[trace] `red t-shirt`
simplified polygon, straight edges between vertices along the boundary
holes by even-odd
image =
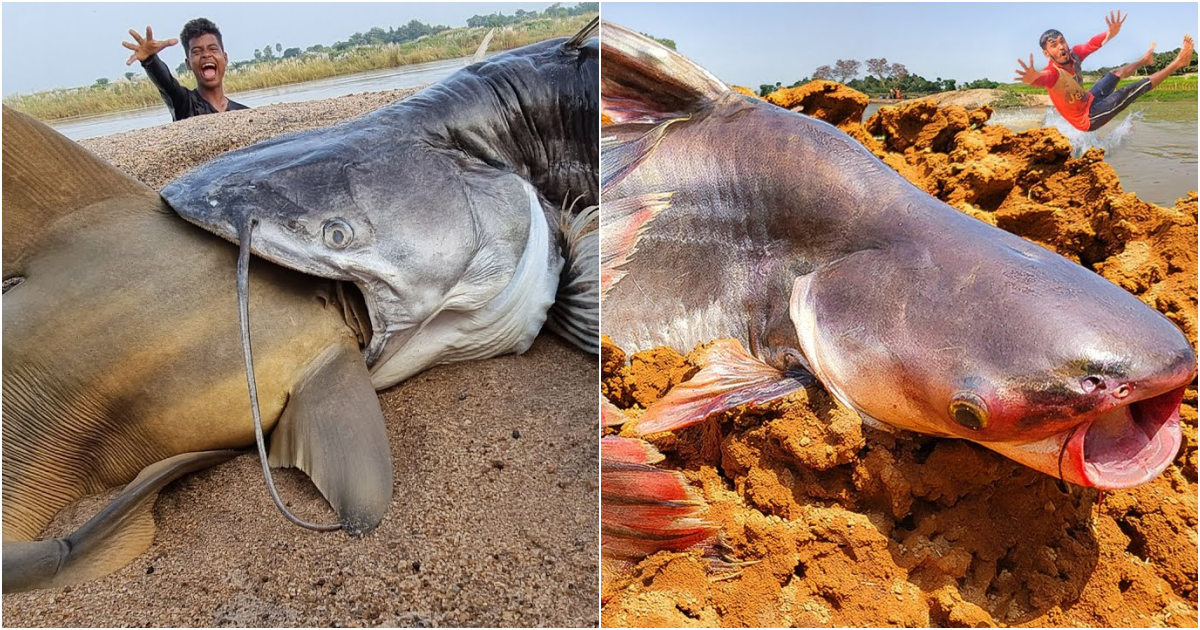
[[[1051,99],[1056,108],[1065,119],[1080,131],[1088,131],[1090,127],[1089,113],[1094,97],[1083,89],[1080,73],[1081,61],[1100,48],[1107,41],[1108,33],[1104,32],[1092,38],[1088,42],[1072,47],[1070,65],[1062,66],[1051,60],[1040,76],[1032,84],[1047,88]]]

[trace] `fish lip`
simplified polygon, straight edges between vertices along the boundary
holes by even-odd
[[[1134,487],[1149,482],[1163,472],[1174,460],[1182,443],[1180,424],[1180,406],[1188,384],[1186,383],[1163,393],[1143,398],[1094,415],[1086,424],[1078,426],[1065,445],[1082,485],[1092,486],[1102,490],[1114,490]],[[1114,429],[1121,431],[1114,437]]]

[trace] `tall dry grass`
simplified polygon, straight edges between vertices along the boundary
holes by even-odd
[[[340,53],[318,53],[290,59],[261,63],[226,73],[225,92],[233,93],[409,65],[472,56],[489,28],[456,28],[409,43],[354,48]],[[3,100],[6,105],[45,121],[144,108],[163,104],[156,87],[143,75],[132,81],[121,80],[104,85],[43,91],[25,95],[19,93]],[[498,29],[489,46],[489,51],[507,50],[555,37],[573,35],[596,15],[592,14],[560,18],[541,18]],[[180,78],[180,83],[190,88],[195,88],[195,79],[189,74]]]

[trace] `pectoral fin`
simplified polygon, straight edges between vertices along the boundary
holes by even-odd
[[[665,136],[669,126],[674,123],[687,120],[688,116],[666,120],[632,139],[623,141],[614,136],[602,137],[601,142],[601,188],[602,194],[607,191],[653,154]]]
[[[707,352],[705,366],[689,380],[674,387],[662,398],[647,409],[636,426],[638,433],[645,434],[678,429],[700,422],[711,415],[746,404],[761,404],[787,395],[812,383],[813,379],[806,373],[780,370],[761,361],[748,353],[738,340],[722,340],[714,343]]]
[[[628,272],[622,268],[633,258],[642,234],[653,219],[670,206],[670,199],[673,193],[652,193],[620,199],[604,199],[600,223],[600,299],[604,299],[607,294]]]
[[[159,491],[169,483],[184,475],[222,463],[237,455],[240,451],[222,450],[181,454],[158,462],[146,468],[103,510],[67,537],[31,542],[13,541],[3,542],[3,589],[5,593],[64,586],[102,577],[123,567],[148,548],[153,540],[155,528],[152,508]]]
[[[391,501],[393,473],[384,419],[366,366],[358,350],[349,343],[329,349],[315,362],[311,371],[295,388],[272,435],[268,461],[272,467],[297,467],[308,475],[339,516],[344,530],[351,534],[360,535],[371,531],[380,523]]]

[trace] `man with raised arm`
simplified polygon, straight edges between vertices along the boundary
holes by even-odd
[[[1108,73],[1085,92],[1082,86],[1081,62],[1116,36],[1127,16],[1116,10],[1105,17],[1107,29],[1081,45],[1070,47],[1060,31],[1052,29],[1042,33],[1039,42],[1043,52],[1049,61],[1048,65],[1040,71],[1035,68],[1032,53],[1028,65],[1019,59],[1016,79],[1032,86],[1045,87],[1058,112],[1078,130],[1087,131],[1099,129],[1140,96],[1162,83],[1165,78],[1189,63],[1193,49],[1193,42],[1190,35],[1185,35],[1179,55],[1165,68],[1140,81],[1118,88],[1118,82],[1133,75],[1137,70],[1153,62],[1154,43],[1142,58]]]
[[[215,24],[206,18],[197,18],[186,23],[178,39],[154,40],[152,29],[148,25],[144,37],[132,28],[129,32],[137,44],[122,41],[123,46],[134,51],[125,64],[130,65],[136,60],[140,61],[147,74],[157,87],[175,121],[194,116],[249,108],[225,97],[223,82],[228,59],[224,49],[220,32]],[[157,53],[165,48],[177,44],[181,39],[184,43],[187,66],[196,78],[197,89],[191,90],[181,86]]]

